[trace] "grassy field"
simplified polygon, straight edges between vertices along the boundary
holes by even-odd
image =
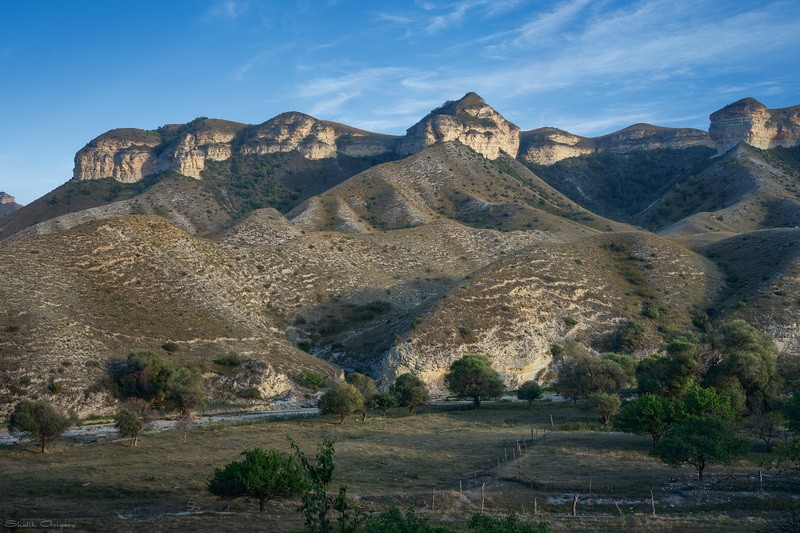
[[[480,507],[483,486],[486,512],[503,515],[513,511],[531,519],[535,508],[546,516],[552,531],[756,531],[767,527],[778,516],[788,493],[772,482],[759,492],[757,458],[728,467],[710,467],[703,484],[698,484],[694,470],[669,468],[648,454],[651,438],[609,432],[559,431],[562,423],[588,420],[586,412],[570,404],[536,403],[530,412],[518,402],[487,403],[480,411],[460,410],[458,406],[427,407],[410,417],[399,409],[386,418],[372,416],[364,422],[351,421],[341,426],[326,418],[286,420],[192,429],[185,444],[177,431],[147,435],[139,448],[128,448],[123,441],[99,445],[58,444],[47,456],[36,452],[32,444],[0,448],[0,516],[5,520],[45,520],[76,525],[80,531],[201,531],[300,530],[303,522],[294,502],[270,502],[262,516],[253,501],[233,500],[225,515],[217,513],[225,503],[203,490],[214,469],[236,459],[240,451],[258,446],[289,450],[289,436],[310,454],[326,434],[336,440],[334,493],[341,484],[366,512],[382,509],[391,501],[403,508],[411,506],[434,520],[462,530],[466,519]],[[517,458],[516,441],[528,439],[535,437]],[[190,498],[199,514],[184,514]],[[573,495],[579,495],[577,517],[572,516]],[[651,489],[657,513],[652,517]]]

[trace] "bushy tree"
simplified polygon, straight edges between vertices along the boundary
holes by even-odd
[[[731,398],[744,395],[748,408],[751,412],[764,402],[769,402],[776,397],[781,386],[781,379],[778,373],[776,351],[771,337],[766,333],[760,331],[743,320],[736,319],[723,323],[712,337],[713,346],[719,351],[720,356],[718,360],[707,372],[705,381],[722,392],[728,392]]]
[[[620,411],[621,404],[621,400],[618,394],[612,394],[601,392],[596,392],[588,394],[587,406],[590,410],[598,414],[602,417],[604,424],[607,425],[611,422],[611,418]]]
[[[123,407],[116,413],[114,425],[117,430],[120,437],[130,437],[130,447],[134,447],[138,444],[138,439],[144,428],[145,422],[137,413],[127,408]]]
[[[398,404],[396,398],[392,394],[387,392],[382,392],[384,393],[379,393],[374,397],[373,402],[375,408],[381,411],[382,415],[386,416],[388,410],[397,406]]]
[[[374,380],[370,377],[356,372],[346,375],[346,382],[356,388],[362,396],[363,400],[362,421],[366,418],[367,409],[373,406],[375,398],[378,393]]]
[[[565,360],[557,367],[557,380],[554,386],[560,394],[575,401],[596,392],[611,393],[616,393],[626,386],[627,380],[624,371],[621,366],[612,360],[586,354],[588,355],[578,355]]]
[[[697,385],[693,385],[687,390],[676,404],[676,415],[679,420],[688,416],[712,416],[727,422],[731,423],[738,418],[738,414],[731,404],[730,398],[723,394],[721,394],[712,388],[707,388]]]
[[[424,382],[412,373],[406,373],[397,377],[390,390],[397,400],[398,406],[409,407],[409,414],[413,413],[414,408],[418,406],[425,405],[429,400],[428,392]]]
[[[333,458],[334,452],[334,441],[326,437],[319,446],[314,463],[304,454],[294,442],[290,440],[297,461],[301,466],[309,483],[308,487],[303,496],[301,509],[305,517],[305,526],[308,531],[315,532],[328,533],[332,531],[332,523],[328,516],[330,509],[335,505],[335,498],[328,496],[328,489],[333,480],[335,465]]]
[[[39,400],[35,401],[23,400],[17,403],[10,416],[7,427],[9,432],[29,432],[39,443],[42,453],[47,453],[49,446],[59,438],[75,421],[75,416],[65,416],[59,413],[47,402]]]
[[[676,420],[675,406],[666,398],[656,394],[646,393],[626,404],[614,420],[614,426],[617,430],[625,432],[651,436],[653,440],[653,446],[656,446],[661,436]]]
[[[699,379],[701,366],[700,359],[700,346],[693,342],[681,339],[675,339],[668,343],[665,356],[652,356],[639,362],[636,369],[636,376],[639,394],[654,393],[673,399],[677,399],[693,384]]]
[[[186,412],[204,405],[205,393],[201,376],[198,370],[177,364],[163,359],[158,355],[149,351],[138,351],[129,353],[126,363],[112,375],[122,398],[140,398],[149,402],[154,406]]]
[[[343,383],[336,386],[328,391],[320,398],[319,405],[320,411],[324,414],[332,414],[341,415],[340,423],[344,422],[347,415],[364,409],[364,402],[363,398],[356,387],[347,383]]]
[[[729,422],[712,415],[690,415],[667,430],[656,446],[654,452],[665,463],[676,466],[687,464],[694,466],[697,471],[699,480],[703,479],[704,469],[710,464],[729,464],[732,460],[743,457],[749,452],[749,442],[737,436]]]
[[[495,518],[482,513],[474,513],[468,523],[470,530],[475,533],[547,533],[550,531],[548,523],[543,520],[536,524],[528,523],[521,521],[517,518],[516,514],[512,513],[503,518]]]
[[[308,487],[308,481],[302,467],[294,457],[273,449],[266,452],[261,447],[242,452],[245,457],[243,460],[230,463],[221,469],[216,469],[207,486],[207,490],[218,497],[227,498],[249,497],[258,501],[260,512],[264,511],[265,502],[273,499],[290,497],[302,493]]]
[[[450,370],[444,377],[445,384],[455,396],[471,398],[476,409],[480,408],[481,398],[486,397],[490,398],[500,396],[504,389],[504,384],[498,372],[492,368],[491,363],[485,355],[473,354],[468,354],[453,362],[450,366]]]
[[[517,399],[529,402],[528,403],[528,409],[530,409],[533,401],[541,397],[543,391],[541,387],[536,381],[530,380],[523,383],[519,388],[517,392]]]
[[[783,409],[783,413],[787,423],[788,428],[794,432],[800,433],[800,393],[795,393],[788,401]]]

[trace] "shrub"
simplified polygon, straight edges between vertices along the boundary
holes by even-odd
[[[321,373],[310,371],[308,371],[300,376],[300,380],[304,386],[310,388],[316,393],[325,382],[328,377]]]
[[[214,363],[223,366],[235,367],[241,365],[243,361],[242,357],[237,354],[233,353],[232,354],[226,355],[220,358],[214,360]]]
[[[176,343],[171,341],[168,341],[161,345],[161,348],[168,352],[172,353],[176,352],[180,350],[180,346]]]
[[[547,533],[550,531],[547,522],[541,521],[535,525],[519,521],[516,514],[512,513],[504,518],[494,518],[488,515],[481,513],[474,513],[468,523],[470,530],[476,533]]]
[[[517,392],[517,398],[528,402],[528,409],[530,409],[533,401],[539,398],[543,393],[541,386],[535,381],[530,380],[523,383],[519,388]]]
[[[414,408],[418,406],[425,405],[429,399],[428,391],[424,383],[418,377],[411,373],[406,373],[397,377],[390,391],[396,399],[399,406],[409,407],[409,414],[413,413]]]
[[[382,415],[386,417],[388,410],[397,406],[398,404],[396,398],[392,394],[387,392],[379,393],[373,398],[373,404],[375,408],[381,411]]]

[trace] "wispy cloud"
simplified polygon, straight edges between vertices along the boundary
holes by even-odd
[[[206,11],[203,18],[208,22],[219,20],[227,20],[231,21],[235,20],[245,13],[249,6],[249,1],[245,0],[216,0]]]

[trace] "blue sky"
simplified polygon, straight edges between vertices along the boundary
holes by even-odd
[[[314,1],[198,0],[172,1],[0,0],[0,187],[26,204],[71,178],[74,153],[94,137],[114,127],[153,128],[205,116],[258,124],[284,111],[293,110],[379,132],[400,134],[439,103],[475,90],[496,109],[525,130],[550,125],[583,135],[601,135],[637,122],[707,129],[709,113],[744,96],[753,96],[772,108],[800,104],[800,1],[740,0],[579,0],[549,1],[495,0],[379,2],[347,0]]]

